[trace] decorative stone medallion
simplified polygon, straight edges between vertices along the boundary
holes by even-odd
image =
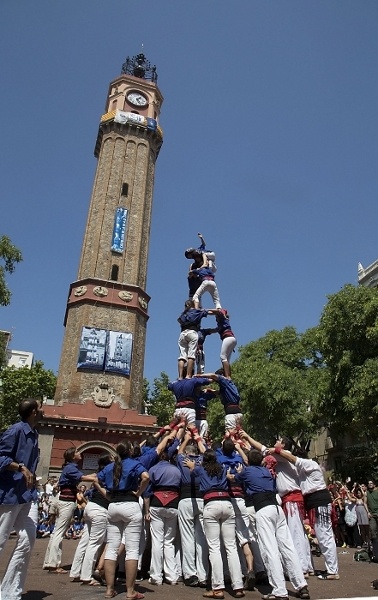
[[[143,298],[144,297],[139,296],[138,299],[140,306],[145,310],[147,309],[148,305],[147,301]]]
[[[129,302],[133,299],[133,295],[131,292],[127,291],[120,291],[118,294],[119,298],[125,302]]]
[[[108,295],[108,289],[104,287],[100,286],[98,286],[93,289],[93,293],[97,296],[100,297],[104,297]]]
[[[87,286],[80,286],[74,289],[74,295],[77,297],[83,296],[87,291]]]
[[[96,386],[91,394],[91,396],[96,406],[103,407],[110,407],[114,400],[115,396],[113,388],[109,388],[108,384],[104,383],[100,383],[100,384]]]

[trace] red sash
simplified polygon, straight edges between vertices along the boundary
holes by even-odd
[[[300,490],[296,490],[286,493],[281,499],[282,503],[282,507],[284,511],[286,516],[288,515],[288,508],[287,503],[292,502],[297,504],[301,519],[303,520],[305,517],[304,501],[303,496]]]

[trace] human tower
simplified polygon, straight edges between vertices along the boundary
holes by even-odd
[[[185,257],[192,261],[188,274],[189,296],[178,319],[181,330],[178,341],[179,350],[178,367],[178,378],[167,386],[173,392],[176,402],[173,421],[170,426],[175,427],[184,420],[194,434],[204,439],[208,438],[208,425],[206,414],[208,400],[219,396],[224,407],[225,415],[225,430],[230,435],[234,435],[240,427],[242,417],[239,392],[231,377],[230,358],[238,342],[231,328],[228,311],[222,307],[218,290],[215,280],[216,269],[214,252],[206,249],[206,243],[201,233],[197,233],[201,244],[198,248],[190,248],[185,251]],[[205,360],[204,343],[207,336],[218,332],[221,340],[220,357],[222,368],[213,373],[205,373]],[[209,315],[215,316],[216,328],[202,328],[202,319]],[[207,293],[211,295],[214,305],[212,309],[202,309],[202,296]],[[220,389],[216,391],[207,387],[215,381]]]

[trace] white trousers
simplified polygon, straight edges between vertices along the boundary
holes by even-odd
[[[118,550],[121,543],[123,533],[125,532],[125,542],[126,560],[138,560],[139,556],[139,548],[142,526],[142,512],[139,502],[111,502],[108,509],[107,542],[107,548],[105,554],[105,559],[116,561],[118,557]]]
[[[236,428],[238,425],[241,426],[243,415],[242,413],[238,413],[234,414],[226,414],[225,417],[225,430],[228,431]]]
[[[162,583],[163,573],[167,581],[172,582],[176,582],[179,575],[177,570],[175,541],[176,537],[178,521],[178,510],[174,508],[158,507],[150,507],[151,554],[150,575],[155,582]]]
[[[246,508],[249,518],[249,539],[253,556],[253,569],[255,574],[265,572],[265,566],[261,554],[256,527],[256,513],[253,505]]]
[[[174,414],[174,418],[180,419],[185,419],[187,422],[187,424],[195,424],[195,409],[187,408],[182,407],[184,408],[179,408],[175,409]]]
[[[317,508],[319,515],[315,521],[314,528],[316,536],[318,540],[319,546],[324,558],[327,573],[334,574],[338,574],[338,564],[336,544],[333,532],[331,518],[331,513],[332,507],[330,503],[329,505]]]
[[[70,572],[70,577],[75,578],[79,577],[83,581],[91,581],[98,552],[106,537],[107,524],[108,520],[108,512],[106,508],[100,506],[94,502],[89,501],[84,511],[85,526],[78,544],[76,550]]]
[[[178,521],[181,538],[182,550],[182,568],[184,580],[194,576],[198,577],[199,581],[207,581],[209,571],[208,550],[204,529],[203,516],[203,499],[199,498],[186,498],[179,501],[178,512]]]
[[[271,593],[276,596],[286,597],[287,593],[283,568],[288,576],[294,588],[297,590],[307,585],[304,578],[298,555],[295,549],[283,510],[280,506],[269,505],[260,509],[256,513],[256,524],[260,547],[261,552],[268,576],[269,582],[273,589]]]
[[[242,573],[236,544],[235,529],[235,514],[231,502],[224,500],[212,500],[205,504],[203,513],[205,533],[209,549],[209,557],[212,569],[212,590],[224,589],[224,576],[220,542],[220,537],[222,537],[227,557],[232,586],[234,590],[243,589]]]
[[[58,505],[58,516],[56,520],[54,531],[49,540],[49,543],[45,554],[43,566],[44,569],[49,567],[56,568],[60,567],[62,555],[62,542],[64,535],[70,524],[76,506],[76,502],[72,502],[59,500]]]
[[[208,425],[208,421],[204,419],[200,419],[202,420],[195,420],[195,424],[198,430],[199,434],[202,438],[207,437],[208,433],[208,429],[209,429]]]
[[[204,280],[199,287],[193,296],[193,301],[201,303],[201,298],[204,293],[208,292],[211,296],[216,309],[221,308],[221,304],[219,295],[217,287],[215,281],[211,280]]]
[[[178,341],[179,350],[180,354],[178,360],[182,360],[186,361],[188,358],[195,360],[198,344],[198,332],[194,330],[186,329],[181,332]]]
[[[237,341],[235,337],[231,336],[227,337],[222,340],[220,355],[221,362],[230,362],[230,359],[233,351],[237,344]]]
[[[296,550],[297,550],[303,573],[314,571],[312,560],[311,550],[309,541],[303,525],[302,519],[296,502],[287,502],[286,505],[287,514],[286,516],[288,525]]]
[[[241,547],[242,546],[249,542],[250,537],[249,534],[249,516],[245,504],[245,499],[241,497],[239,498],[232,498],[231,500],[234,510],[235,514],[235,518],[236,536]]]
[[[36,537],[36,529],[38,518],[38,503],[27,503],[16,505],[0,505],[0,553],[2,552],[11,532],[15,529],[18,534],[18,539],[4,575],[1,584],[1,588],[0,599],[7,600],[20,600],[23,592],[31,554]]]

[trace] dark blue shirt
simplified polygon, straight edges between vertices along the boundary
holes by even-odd
[[[237,474],[236,467],[240,465],[244,465],[243,459],[239,453],[235,451],[230,455],[225,455],[220,447],[219,449],[216,450],[217,461],[223,465],[226,465],[226,467],[231,469],[231,474]]]
[[[175,488],[179,489],[181,484],[181,473],[178,468],[167,461],[161,460],[149,470],[150,482],[145,495],[147,497],[151,496],[155,490],[163,488]]]
[[[196,463],[196,466],[201,466],[202,460],[202,456],[196,456],[181,454],[177,454],[177,467],[180,471],[182,480],[182,485],[190,485],[194,484],[195,486],[199,487],[199,478],[195,475],[194,471],[191,471],[188,467],[184,465],[184,460],[187,456]]]
[[[59,487],[72,487],[77,485],[81,480],[83,474],[79,469],[76,463],[73,462],[66,464],[63,468],[61,475],[59,479]]]
[[[193,269],[193,270],[197,275],[201,281],[205,279],[206,278],[214,279],[214,272],[208,267],[202,267],[198,269]]]
[[[201,377],[197,377],[193,378],[187,378],[170,382],[167,389],[173,392],[176,398],[177,402],[186,399],[191,399],[195,401],[200,392],[200,387],[204,385],[208,385],[212,383],[212,379]]]
[[[217,396],[217,392],[212,390],[205,391],[201,389],[199,395],[196,399],[196,409],[199,409],[206,410],[207,408],[208,401],[216,397]]]
[[[182,330],[188,329],[192,329],[197,330],[200,326],[202,318],[207,317],[207,311],[200,309],[191,308],[186,310],[179,316],[178,321],[181,326]]]
[[[219,375],[217,381],[219,388],[219,393],[223,406],[232,405],[240,405],[240,395],[235,383],[231,380]]]
[[[235,475],[235,481],[241,483],[247,496],[252,496],[257,493],[268,492],[275,492],[276,490],[275,481],[267,468],[260,466],[248,466],[238,474]]]
[[[227,469],[223,468],[221,474],[217,477],[208,475],[207,471],[201,466],[196,466],[193,470],[193,475],[199,479],[200,490],[203,494],[211,490],[219,490],[228,491],[228,482],[226,474],[226,470]]]
[[[31,473],[35,474],[39,460],[38,433],[36,429],[32,429],[28,423],[24,422],[18,422],[12,426],[2,434],[0,441],[0,504],[10,505],[21,504],[32,501],[37,499],[37,492],[35,488],[27,489],[25,477],[21,472],[15,472],[6,470],[7,466],[13,462],[20,463],[24,463]]]
[[[147,471],[154,465],[158,462],[159,456],[159,455],[156,448],[152,448],[150,452],[147,452],[140,456],[135,459],[137,462],[143,466],[145,471]]]
[[[225,316],[224,311],[223,309],[220,309],[220,312],[216,313],[217,329],[220,336],[222,340],[226,337],[224,333],[228,332],[228,335],[233,334],[232,332],[229,318]]]
[[[122,469],[118,487],[113,487],[113,477],[114,463],[107,465],[98,475],[99,482],[109,491],[136,491],[138,488],[141,474],[146,471],[146,468],[137,460],[131,458],[127,458],[122,461]],[[144,456],[149,456],[149,454]]]

